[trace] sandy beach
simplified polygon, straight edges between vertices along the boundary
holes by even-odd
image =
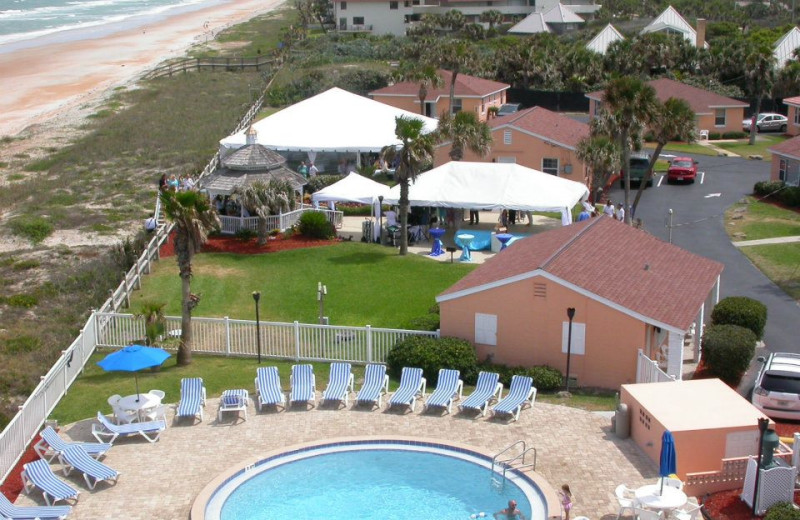
[[[15,136],[31,125],[45,124],[55,117],[70,119],[69,114],[98,98],[113,88],[127,83],[166,58],[182,56],[187,48],[193,44],[210,40],[222,29],[273,9],[282,4],[284,0],[234,0],[187,12],[97,38],[57,43],[0,53],[0,113],[4,114],[0,122],[0,136]]]

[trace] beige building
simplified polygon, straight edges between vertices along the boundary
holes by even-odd
[[[658,100],[663,102],[672,97],[685,100],[695,113],[697,130],[711,133],[742,132],[742,122],[744,118],[744,109],[750,105],[743,102],[666,78],[661,78],[647,83],[655,89]],[[605,91],[597,91],[586,95],[590,101],[590,116],[594,117],[602,108]]]
[[[455,106],[454,112],[465,111],[474,111],[481,121],[486,121],[488,117],[488,109],[493,106],[498,108],[506,102],[506,92],[511,85],[459,73],[456,78],[454,102]],[[375,91],[368,94],[375,100],[389,105],[420,114],[419,83],[413,82],[400,82]],[[450,86],[452,75],[450,71],[441,69],[437,72],[442,80],[442,86],[438,88],[429,88],[425,102],[424,116],[437,117],[442,113],[448,112],[450,108]]]
[[[771,177],[771,181],[784,181],[787,185],[800,186],[800,136],[797,136],[780,143],[768,149],[772,154]],[[790,122],[792,121],[790,111]]]
[[[668,374],[681,378],[684,350],[684,337],[694,325],[698,337],[702,335],[704,321],[719,298],[719,277],[723,267],[720,263],[698,256],[609,217],[596,217],[589,220],[538,234],[518,241],[470,273],[437,297],[440,306],[442,335],[462,338],[474,343],[479,359],[510,365],[550,365],[564,373],[570,351],[570,374],[580,386],[617,389],[621,384],[636,383],[639,352],[658,362]],[[570,342],[567,308],[575,309]]]

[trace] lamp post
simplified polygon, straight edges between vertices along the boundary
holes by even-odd
[[[261,350],[260,327],[259,308],[259,304],[261,293],[255,290],[252,294],[255,304],[256,321],[257,339],[257,343],[258,363],[261,364]]]
[[[318,286],[317,297],[319,304],[319,324],[324,326],[324,299],[327,294],[327,286],[322,284],[321,282],[318,282]]]
[[[758,454],[756,472],[754,483],[754,489],[752,513],[754,517],[757,516],[757,512],[759,489],[761,467],[763,451],[763,438],[769,424],[769,418],[763,417],[758,419],[759,435],[759,439]]]
[[[378,212],[379,224],[379,244],[383,245],[383,238],[382,215],[382,205],[384,198],[383,194],[378,196],[379,204]]]
[[[570,389],[570,371],[571,349],[571,343],[572,331],[573,319],[575,315],[575,308],[569,307],[571,308],[567,308],[567,314],[569,322],[568,333],[567,358],[566,373],[565,377],[566,381],[566,392],[569,393]]]

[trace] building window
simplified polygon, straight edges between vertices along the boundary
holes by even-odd
[[[341,3],[340,1],[340,10],[346,10],[347,8],[347,3],[346,1],[342,1]]]
[[[558,175],[559,171],[559,160],[556,158],[542,158],[542,171],[549,174],[554,175]]]
[[[795,125],[800,125],[800,107],[793,107],[793,120]]]
[[[353,24],[355,25],[359,25],[363,26],[365,24],[365,20],[363,16],[359,16],[357,17],[353,17]]]
[[[585,355],[585,333],[586,323],[578,323],[573,321],[572,328],[571,344],[569,345],[571,354],[576,355]],[[569,331],[569,322],[565,320],[562,324],[562,353],[566,354],[568,349]]]
[[[410,2],[411,1],[407,0],[404,3],[404,7],[406,8],[410,7]]]
[[[480,313],[475,313],[475,343],[493,346],[497,346],[497,315],[484,314]]]
[[[779,162],[779,180],[785,182],[786,180],[786,175],[788,167],[788,163],[786,160],[782,159]]]
[[[723,107],[723,109],[716,109],[715,112],[715,126],[725,126],[726,124],[726,111]]]
[[[602,109],[602,102],[598,101],[595,101],[594,108],[594,114],[595,116],[599,115]]]
[[[462,109],[462,99],[460,98],[455,98],[454,100],[454,104],[452,108],[452,113],[454,114],[460,112]]]
[[[506,145],[511,145],[512,143],[512,131],[510,130],[504,130],[503,139],[503,144]]]
[[[390,10],[397,10],[398,8],[398,1],[390,1],[389,6]]]

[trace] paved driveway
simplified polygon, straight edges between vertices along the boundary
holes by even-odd
[[[800,321],[800,307],[756,268],[745,256],[732,245],[724,229],[723,214],[726,209],[746,195],[751,193],[755,182],[768,179],[770,163],[736,158],[697,156],[700,171],[706,172],[702,184],[699,179],[694,185],[668,185],[665,178],[660,187],[648,188],[643,194],[636,217],[642,218],[646,230],[666,241],[668,233],[665,223],[670,207],[674,212],[673,243],[694,252],[725,264],[721,285],[721,296],[744,295],[760,300],[768,307],[768,321],[764,340],[768,349],[774,351],[800,352],[800,342],[794,329]],[[609,195],[615,203],[622,201],[624,195],[617,185]]]

